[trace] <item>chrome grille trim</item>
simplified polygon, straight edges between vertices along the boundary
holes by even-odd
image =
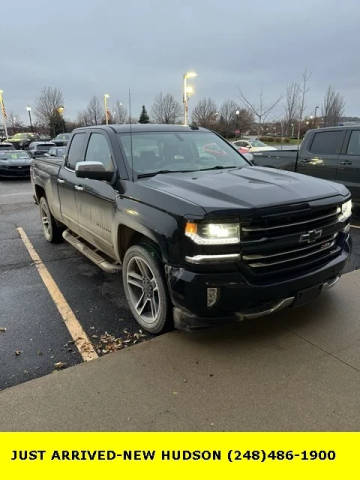
[[[242,227],[242,231],[247,232],[267,231],[270,230],[281,229],[295,226],[299,225],[303,225],[314,222],[323,220],[324,219],[332,217],[341,213],[341,208],[337,206],[336,210],[332,213],[314,218],[312,218],[298,222],[291,223],[287,224],[283,224],[275,226],[261,227]]]
[[[325,247],[310,253],[293,257],[289,259],[266,263],[261,262],[248,264],[250,267],[255,268],[268,267],[272,266],[291,262],[303,259],[317,254],[322,253],[327,251],[333,247],[336,241],[332,241],[331,244]],[[340,247],[329,252],[329,254],[332,254],[340,250]]]
[[[309,245],[305,247],[297,248],[292,249],[275,253],[267,254],[253,254],[243,255],[242,258],[244,260],[258,260],[270,258],[284,255],[288,255],[297,252],[308,250],[313,248],[327,243],[332,241],[333,240],[337,237],[338,233],[336,233],[330,236],[331,237],[324,238],[320,241]],[[331,243],[334,244],[334,242]]]

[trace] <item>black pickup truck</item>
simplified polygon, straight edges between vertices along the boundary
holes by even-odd
[[[351,191],[353,202],[360,205],[360,125],[353,125],[351,126],[346,126],[316,129],[317,130],[309,130],[306,134],[299,150],[272,150],[253,153],[253,161],[255,165],[284,169],[335,181],[344,184]]]
[[[125,293],[131,310],[138,323],[149,332],[157,333],[174,325],[184,329],[197,328],[223,320],[253,318],[271,313],[287,306],[301,305],[311,300],[338,280],[350,251],[349,228],[351,201],[348,189],[339,184],[301,175],[291,172],[253,166],[233,147],[216,134],[202,128],[174,125],[138,125],[88,126],[74,131],[64,159],[39,158],[33,160],[31,175],[35,199],[39,207],[45,237],[50,243],[65,239],[105,271],[111,273],[122,272]]]

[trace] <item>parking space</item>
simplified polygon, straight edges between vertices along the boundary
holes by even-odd
[[[119,275],[106,275],[94,265],[65,242],[57,245],[48,244],[43,237],[38,216],[38,209],[32,202],[30,182],[18,181],[0,181],[0,188],[0,321],[0,390],[8,387],[81,362],[83,360],[57,308],[40,276],[16,229],[20,227],[24,229],[31,243],[59,288],[94,347],[99,356],[121,348],[126,348],[150,337],[139,330],[127,307],[122,288],[121,279]]]
[[[16,228],[22,228],[80,324],[99,356],[122,348],[126,348],[152,337],[143,333],[133,319],[127,306],[123,291],[120,275],[107,275],[65,242],[57,245],[48,244],[43,237],[38,216],[38,209],[33,203],[30,181],[14,180],[0,181],[0,376],[0,390],[75,364],[83,362],[82,356],[75,344],[74,340],[48,290],[40,276]],[[353,222],[353,253],[346,269],[347,272],[360,268],[360,221],[355,218]]]

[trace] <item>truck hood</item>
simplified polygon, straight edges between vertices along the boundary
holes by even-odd
[[[342,185],[332,182],[292,172],[261,167],[244,167],[240,169],[167,174],[160,174],[146,180],[147,187],[162,191],[202,207],[207,213],[232,209],[249,209],[267,207],[273,205],[283,205],[289,203],[296,203],[340,195],[345,197],[349,195],[348,190]]]

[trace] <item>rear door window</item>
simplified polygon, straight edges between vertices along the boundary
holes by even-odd
[[[351,132],[351,134],[347,150],[347,154],[350,155],[355,155],[360,156],[360,130],[356,130]]]
[[[84,153],[84,149],[86,137],[86,133],[79,133],[74,135],[71,143],[67,159],[67,163],[68,168],[74,170],[77,162],[83,161]]]
[[[326,132],[321,132],[315,133],[310,149],[311,153],[324,154],[339,154],[341,150],[342,145],[344,136],[344,131],[328,131]]]

